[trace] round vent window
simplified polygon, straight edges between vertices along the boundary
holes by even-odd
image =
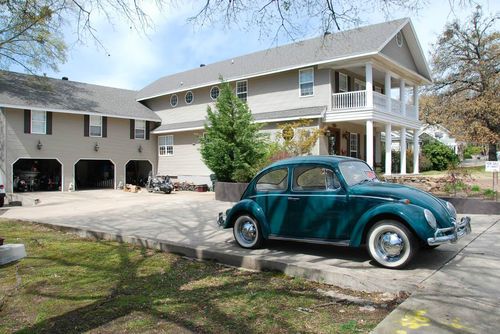
[[[171,106],[174,107],[178,104],[178,96],[175,94],[171,96],[170,101]]]
[[[191,104],[193,102],[194,96],[192,92],[190,91],[188,91],[185,96],[185,101],[187,104]]]
[[[210,95],[212,99],[212,100],[216,100],[218,97],[220,92],[218,87],[217,86],[213,86],[215,87],[212,87],[210,91]]]
[[[402,47],[403,43],[403,36],[401,32],[401,31],[396,34],[396,42],[398,46],[398,47]]]

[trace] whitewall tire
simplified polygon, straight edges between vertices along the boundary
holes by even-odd
[[[263,238],[261,230],[260,225],[257,220],[253,217],[249,215],[240,215],[236,220],[233,227],[233,234],[236,241],[240,247],[249,249],[258,248],[263,244]]]

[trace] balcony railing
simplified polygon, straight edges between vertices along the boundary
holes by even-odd
[[[373,106],[368,106],[368,100],[367,91],[363,90],[361,91],[356,91],[339,93],[333,94],[332,111],[357,110],[363,110],[372,109],[376,111],[388,112],[399,115],[403,115],[403,111],[401,107],[401,101],[390,98],[390,112],[389,109],[389,99],[387,96],[377,92],[373,92]],[[408,104],[406,106],[406,117],[416,119],[418,117],[416,109],[414,105]]]

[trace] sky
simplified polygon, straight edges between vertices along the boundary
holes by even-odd
[[[147,8],[155,27],[146,34],[139,33],[126,24],[115,22],[112,27],[104,17],[97,18],[94,25],[105,48],[99,47],[90,40],[85,44],[70,44],[67,62],[59,66],[59,72],[44,71],[47,76],[58,78],[65,76],[71,80],[114,87],[137,90],[142,88],[163,76],[195,68],[202,64],[208,64],[272,47],[291,42],[284,37],[280,37],[276,43],[273,35],[269,37],[259,37],[259,30],[239,27],[228,28],[218,24],[207,25],[203,27],[195,27],[186,21],[196,9],[187,4],[183,4],[160,12],[152,8]],[[449,2],[444,0],[428,0],[429,4],[417,13],[410,15],[425,55],[428,57],[431,46],[447,22],[457,18],[463,21],[471,14],[472,8],[450,10]],[[362,15],[363,25],[409,16],[406,12],[394,12],[389,18],[381,14]],[[500,13],[500,1],[479,1],[485,13]],[[64,31],[65,41],[75,41],[75,35],[70,27]],[[310,37],[316,37],[312,32]]]

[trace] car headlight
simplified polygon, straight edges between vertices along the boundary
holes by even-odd
[[[451,214],[452,218],[456,219],[457,215],[457,212],[453,204],[449,202],[446,202],[446,206],[450,214]]]
[[[424,215],[430,227],[431,227],[434,229],[438,228],[437,227],[437,224],[436,219],[432,212],[427,209],[424,209]]]

